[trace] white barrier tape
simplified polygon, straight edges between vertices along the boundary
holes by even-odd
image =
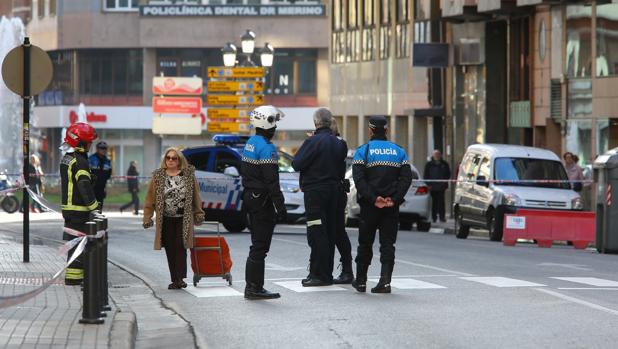
[[[16,186],[18,187],[13,187],[8,189],[0,190],[0,195],[2,195],[17,191],[25,188],[25,186]]]
[[[70,235],[78,237],[82,237],[86,236],[92,239],[96,239],[104,237],[106,233],[107,232],[103,230],[95,232],[95,235],[90,236],[80,231],[66,227],[65,228],[64,226],[63,231]]]
[[[57,205],[51,203],[38,194],[33,191],[29,188],[27,189],[30,196],[30,197],[40,205],[46,209],[53,212],[57,213],[61,213],[61,208]]]
[[[55,282],[55,281],[70,264],[74,262],[77,257],[83,253],[87,240],[84,236],[76,238],[70,241],[77,240],[79,244],[71,257],[67,263],[57,272],[52,276],[52,278],[46,281],[39,287],[35,289],[25,293],[17,295],[9,296],[0,296],[0,309],[8,307],[22,303],[28,300],[33,298],[41,293]]]

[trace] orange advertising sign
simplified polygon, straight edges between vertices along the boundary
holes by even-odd
[[[188,114],[195,115],[201,113],[202,105],[202,101],[200,97],[153,97],[152,105],[154,113],[161,114]]]
[[[201,95],[203,91],[202,82],[202,78],[192,77],[154,77],[153,80],[152,92],[156,95]]]

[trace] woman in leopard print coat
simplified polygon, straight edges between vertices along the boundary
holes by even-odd
[[[199,188],[195,175],[195,168],[188,164],[181,152],[175,148],[168,148],[165,152],[159,169],[155,170],[151,179],[145,199],[143,225],[145,229],[155,225],[156,229],[154,249],[159,250],[164,246],[166,253],[172,282],[167,288],[172,289],[179,289],[187,286],[183,279],[186,278],[187,269],[186,256],[186,248],[193,248],[193,227],[204,221],[204,213],[201,207],[201,200],[199,194]],[[154,213],[156,222],[152,222]]]

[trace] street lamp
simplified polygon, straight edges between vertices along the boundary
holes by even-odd
[[[272,67],[274,56],[274,49],[272,45],[268,43],[267,42],[261,50],[260,48],[260,58],[262,66],[268,69],[268,68]]]
[[[241,37],[241,46],[243,54],[245,54],[247,59],[245,63],[246,66],[255,66],[251,59],[252,54],[254,53],[255,45],[255,38],[256,36],[254,32],[248,29],[247,29],[245,33]]]
[[[236,46],[229,42],[225,44],[225,45],[221,50],[223,56],[223,60],[224,66],[229,67],[234,67],[236,63],[236,60],[237,50]]]

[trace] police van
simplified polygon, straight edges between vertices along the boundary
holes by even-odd
[[[183,155],[187,158],[188,162],[196,168],[196,176],[198,181],[202,203],[206,216],[206,220],[221,222],[226,230],[233,232],[239,232],[247,228],[247,216],[242,207],[242,187],[239,172],[244,147],[249,138],[248,136],[230,135],[215,135],[213,139],[214,145],[195,147],[182,150]],[[284,152],[278,151],[279,158],[280,184],[288,214],[288,219],[290,223],[303,219],[305,213],[303,195],[300,190],[298,173],[294,172],[291,164],[294,157]]]

